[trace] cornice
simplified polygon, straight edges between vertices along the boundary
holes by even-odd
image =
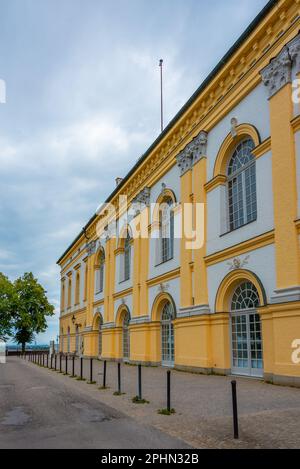
[[[147,280],[147,286],[150,287],[157,285],[158,285],[167,281],[180,277],[180,267],[178,268],[173,270],[162,275]]]
[[[120,186],[107,200],[117,208],[119,194],[127,195],[130,202],[145,186],[150,187],[160,176],[162,171],[166,170],[176,164],[175,158],[184,147],[204,129],[208,132],[240,101],[256,86],[261,82],[260,72],[263,67],[267,65],[274,53],[278,53],[287,41],[291,40],[298,32],[300,22],[299,15],[299,0],[279,0],[263,19],[240,45],[215,76],[209,81],[201,92],[197,91],[188,103],[188,107],[172,125],[155,145],[153,149],[149,150],[146,158],[142,157],[141,161]],[[88,222],[87,235],[94,236],[96,231],[97,215]],[[72,250],[72,246],[66,251],[65,256]]]
[[[268,138],[262,142],[262,143],[252,150],[252,154],[256,157],[257,160],[259,158],[268,152],[271,151],[271,137]]]
[[[113,294],[113,296],[114,300],[122,298],[126,296],[132,295],[133,291],[133,289],[131,286],[130,288],[123,290],[119,292]]]
[[[229,259],[233,257],[239,256],[250,251],[264,247],[268,245],[274,244],[275,240],[275,234],[274,230],[273,230],[258,236],[250,239],[221,251],[212,254],[205,257],[205,262],[207,266],[211,266]]]
[[[217,187],[221,185],[225,185],[227,180],[226,176],[222,175],[219,175],[215,177],[207,183],[206,183],[204,187],[207,193],[213,190]]]
[[[298,116],[294,118],[291,122],[291,124],[292,128],[295,133],[299,131],[300,131],[300,115],[298,115]]]

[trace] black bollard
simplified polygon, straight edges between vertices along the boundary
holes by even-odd
[[[50,361],[50,369],[54,368],[53,367],[53,355],[51,352]]]
[[[103,365],[103,387],[105,390],[106,386],[106,374],[107,364],[106,360],[104,360]]]
[[[72,377],[76,376],[75,375],[75,357],[73,354],[72,361]]]
[[[65,360],[66,360],[65,363],[65,373],[67,376],[68,372],[68,355],[66,355]]]
[[[90,383],[94,382],[93,381],[93,358],[90,358]]]
[[[138,396],[139,400],[142,400],[142,367],[140,363],[138,366]]]
[[[46,358],[46,367],[48,368],[49,357],[49,353],[47,353]]]
[[[45,365],[45,356],[43,353],[42,358],[42,364],[44,368]]]
[[[83,359],[84,358],[80,357],[80,378],[82,381],[83,377]]]
[[[122,363],[118,362],[118,393],[121,394],[121,364]]]
[[[57,368],[57,355],[55,352],[55,371]]]
[[[62,354],[60,354],[60,365],[59,370],[61,374],[62,371]]]
[[[233,417],[234,435],[234,439],[238,439],[239,437],[238,418],[237,399],[236,381],[232,381],[231,383],[232,389],[232,397],[233,413]]]
[[[171,412],[171,372],[169,369],[167,372],[167,408],[168,412]]]

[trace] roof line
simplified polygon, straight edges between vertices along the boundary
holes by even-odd
[[[122,181],[109,196],[104,203],[109,203],[124,185],[136,170],[145,160],[155,147],[160,143],[170,130],[191,105],[195,102],[196,99],[201,93],[216,76],[220,72],[222,68],[229,60],[260,23],[280,0],[270,0],[254,19],[247,28],[219,62],[216,66],[183,106],[169,123],[164,130],[155,140],[143,155],[138,160],[134,166],[129,171]],[[85,231],[96,218],[98,213],[95,213],[71,244],[69,246],[58,260],[57,265],[61,261],[68,252],[80,238]]]

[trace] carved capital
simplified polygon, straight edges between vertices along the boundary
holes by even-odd
[[[288,45],[289,54],[292,61],[293,65],[295,65],[296,70],[296,74],[298,74],[300,71],[300,35],[298,34]]]
[[[201,131],[185,148],[177,157],[177,163],[180,169],[181,175],[185,174],[185,173],[191,169],[194,164],[206,155],[207,149],[207,132]]]
[[[91,255],[95,254],[96,250],[96,241],[92,241],[88,243],[87,242],[86,247],[88,257],[93,256]]]
[[[286,45],[282,50],[278,55],[278,56],[271,60],[270,64],[266,67],[260,72],[264,84],[268,89],[270,99],[273,96],[282,88],[288,83],[290,83],[292,78],[292,63],[288,48]]]
[[[182,176],[192,168],[193,159],[192,154],[190,154],[186,149],[179,153],[179,154],[176,158],[178,166],[180,170],[180,175]]]
[[[144,188],[132,201],[133,204],[137,204],[141,206],[141,208],[146,207],[144,206],[149,207],[150,203],[150,187],[144,187]]]

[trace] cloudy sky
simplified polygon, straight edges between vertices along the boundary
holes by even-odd
[[[163,58],[165,63],[165,120],[169,121],[195,90],[265,4],[266,0],[0,0],[0,79],[5,80],[7,91],[6,104],[0,104],[0,270],[13,279],[27,271],[32,271],[46,288],[50,301],[56,306],[56,316],[50,319],[48,331],[37,338],[39,342],[47,342],[58,334],[59,272],[56,261],[115,185],[115,177],[124,175],[158,135],[160,126],[158,59]]]

